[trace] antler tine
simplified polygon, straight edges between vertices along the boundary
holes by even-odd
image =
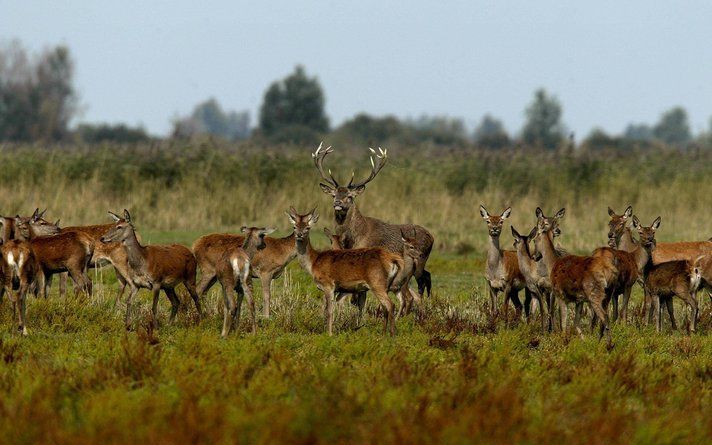
[[[325,181],[331,186],[335,188],[339,188],[338,183],[332,175],[330,170],[328,170],[328,178],[324,171],[323,164],[324,159],[329,153],[333,152],[333,148],[330,146],[323,148],[323,141],[322,141],[316,151],[312,155],[315,165],[323,179]]]
[[[378,148],[378,153],[373,148],[369,147],[369,150],[375,155],[377,160],[374,162],[373,156],[370,156],[370,160],[372,167],[371,173],[368,178],[361,182],[354,184],[350,181],[349,187],[358,187],[366,185],[369,182],[374,179],[386,163],[387,159],[387,149]],[[353,176],[352,179],[353,182]]]

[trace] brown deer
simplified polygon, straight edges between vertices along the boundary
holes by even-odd
[[[431,290],[430,274],[425,268],[429,256],[431,252],[434,240],[431,234],[423,227],[412,224],[399,225],[387,223],[378,219],[362,215],[355,204],[355,198],[363,192],[367,184],[374,179],[386,163],[387,159],[387,151],[379,148],[379,152],[369,149],[376,157],[376,162],[371,155],[372,170],[368,177],[362,181],[355,182],[353,173],[348,184],[344,186],[339,184],[329,170],[328,176],[324,169],[323,163],[326,156],[334,150],[330,147],[324,148],[322,143],[312,155],[316,167],[323,181],[319,184],[323,192],[332,196],[336,227],[335,234],[340,237],[342,247],[348,249],[374,247],[379,247],[400,255],[403,251],[401,228],[409,232],[413,228],[416,232],[415,245],[420,251],[420,255],[414,275],[417,282],[420,296]],[[415,297],[406,285],[403,292],[411,299]],[[365,297],[361,295],[358,299],[360,303],[365,302]]]
[[[112,243],[119,242],[125,251],[127,257],[128,267],[127,281],[130,287],[130,292],[126,301],[127,309],[125,319],[126,327],[130,328],[130,314],[132,298],[138,293],[139,288],[151,289],[153,296],[152,314],[154,326],[157,326],[157,308],[160,289],[164,291],[171,303],[170,323],[174,320],[180,306],[180,300],[176,294],[175,287],[180,284],[184,284],[194,302],[198,315],[202,316],[200,304],[195,288],[197,263],[192,253],[187,247],[178,244],[164,245],[141,245],[138,240],[130,213],[125,209],[123,215],[106,234],[100,238],[103,243]]]
[[[341,242],[341,238],[333,233],[326,227],[323,229],[325,234],[329,240],[330,244],[330,248],[333,250],[339,250],[343,249]]]
[[[295,230],[295,244],[300,265],[311,275],[317,286],[324,293],[326,329],[330,336],[333,332],[333,301],[336,292],[351,293],[370,290],[374,293],[386,311],[385,330],[395,337],[394,305],[388,295],[398,274],[404,267],[403,259],[399,255],[382,248],[365,248],[317,251],[311,245],[309,236],[310,230],[318,220],[318,214],[315,209],[303,215],[298,213],[292,206],[287,214]],[[406,283],[398,288],[397,292],[401,292]]]
[[[286,267],[296,256],[294,233],[282,238],[264,237],[265,247],[256,251],[251,261],[251,278],[258,278],[261,283],[263,298],[263,316],[268,319],[270,315],[271,287],[271,282],[280,277]],[[218,280],[217,270],[223,259],[226,252],[233,252],[241,249],[245,241],[244,235],[221,233],[215,233],[200,237],[193,244],[192,249],[197,259],[201,274],[197,289],[201,299]]]
[[[223,338],[227,337],[235,324],[239,322],[243,297],[246,294],[251,316],[251,329],[254,334],[257,330],[257,325],[255,305],[252,290],[251,263],[256,253],[266,248],[265,236],[272,233],[275,229],[242,226],[241,231],[244,235],[244,240],[240,248],[222,251],[222,258],[214,263],[214,272],[222,288],[224,307],[224,320],[221,334]],[[237,291],[237,302],[234,294]]]
[[[676,331],[677,327],[674,317],[673,297],[679,298],[689,307],[692,318],[688,331],[695,332],[698,315],[698,306],[696,295],[701,279],[700,270],[698,264],[687,261],[672,261],[655,265],[651,265],[646,272],[645,285],[652,298],[656,329],[659,333],[662,328],[662,308],[666,307],[670,316],[672,329]]]
[[[658,264],[671,261],[682,260],[693,261],[700,256],[708,254],[712,254],[712,241],[708,241],[656,243],[652,259],[654,264]],[[613,235],[622,231],[622,234],[616,248],[628,251],[632,251],[637,246],[637,242],[633,237],[632,232],[628,226],[629,219],[632,214],[632,207],[628,206],[623,214],[619,215],[609,207],[608,212],[611,219],[609,222],[609,246]]]
[[[537,207],[535,211],[536,221],[541,223],[545,230],[551,230],[554,238],[558,237],[562,234],[560,222],[565,215],[566,209],[562,208],[550,217],[546,216],[541,208]],[[537,271],[538,277],[537,282],[537,286],[542,293],[542,298],[548,303],[550,302],[555,303],[551,299],[551,284],[548,270],[543,262],[537,260]],[[557,243],[555,247],[557,257],[562,257],[569,254]],[[539,255],[536,248],[536,243],[534,243],[534,251],[531,253],[535,256]],[[547,307],[552,316],[552,320],[556,313],[552,313],[553,307]],[[538,231],[534,236],[533,241],[538,235]],[[554,326],[549,326],[548,329],[552,330]]]
[[[605,290],[616,277],[617,270],[612,260],[606,256],[588,257],[571,255],[560,257],[554,248],[552,228],[547,228],[540,219],[537,224],[538,235],[535,239],[538,255],[549,272],[552,290],[551,299],[559,300],[561,315],[561,329],[565,332],[567,321],[567,310],[566,303],[574,301],[577,305],[576,317],[574,323],[576,331],[581,335],[581,330],[579,326],[581,303],[588,302],[601,324],[599,339],[606,335],[608,345],[612,346],[607,308],[608,301]],[[549,316],[550,320],[549,325],[553,324],[551,320],[551,310]],[[550,301],[549,308],[553,307],[553,301]]]
[[[57,273],[68,272],[75,285],[75,292],[82,292],[92,295],[92,284],[87,274],[87,268],[93,254],[93,242],[87,235],[75,232],[61,233],[59,227],[33,215],[33,217],[15,217],[16,236],[19,240],[28,241],[35,257],[39,264],[39,272],[37,276],[37,284],[39,293],[43,297],[47,296],[52,276]]]
[[[700,269],[701,280],[700,287],[705,288],[712,302],[712,254],[707,254],[700,259],[699,267]]]
[[[500,246],[500,237],[504,221],[510,217],[511,207],[506,208],[500,215],[490,215],[484,206],[480,205],[479,209],[481,216],[487,224],[489,239],[485,272],[485,278],[487,283],[491,306],[493,313],[497,312],[498,293],[503,292],[505,296],[505,311],[508,312],[509,300],[514,304],[519,318],[523,307],[518,295],[520,290],[525,289],[526,299],[526,305],[529,306],[530,292],[526,287],[526,283],[519,266],[516,251],[502,250]]]
[[[542,331],[546,331],[547,317],[543,299],[548,306],[548,290],[544,288],[539,272],[539,263],[533,259],[529,248],[529,244],[536,234],[536,227],[533,228],[528,235],[522,235],[511,225],[511,231],[514,238],[514,246],[517,256],[518,265],[524,279],[526,286],[529,291],[537,300],[539,304],[541,315],[541,323]]]
[[[125,251],[118,242],[110,243],[105,243],[101,242],[101,237],[114,227],[116,222],[123,220],[122,217],[112,212],[108,212],[114,223],[84,226],[71,226],[61,228],[60,233],[76,232],[85,234],[93,241],[94,254],[88,268],[98,268],[110,264],[113,266],[119,286],[119,290],[116,297],[116,303],[119,302],[127,286],[128,266],[127,257]],[[66,274],[60,274],[60,296],[64,295],[66,287]]]
[[[34,284],[39,273],[41,273],[40,265],[35,256],[29,241],[11,240],[5,241],[0,249],[2,268],[2,273],[3,287],[0,291],[0,299],[3,293],[7,292],[12,301],[13,307],[13,312],[16,312],[18,316],[18,331],[24,335],[28,335],[26,323],[26,297],[31,285]],[[14,283],[18,283],[18,294],[14,293]]]

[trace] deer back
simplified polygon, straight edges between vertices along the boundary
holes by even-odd
[[[608,255],[594,256],[582,256],[570,255],[557,260],[552,269],[550,277],[553,289],[561,292],[567,295],[583,295],[585,288],[593,286],[599,286],[601,290],[606,288],[616,279],[617,271],[612,257]]]
[[[640,275],[640,273],[633,253],[609,247],[601,247],[593,251],[592,256],[597,257],[597,256],[606,257],[614,264],[617,270],[615,282],[616,286],[620,288],[634,285]]]
[[[318,253],[312,264],[312,274],[317,282],[332,282],[343,286],[352,283],[377,283],[388,287],[395,276],[405,265],[401,256],[380,248],[362,248],[364,249],[328,250]]]
[[[204,235],[193,243],[192,249],[201,268],[207,267],[214,268],[225,260],[226,256],[235,251],[241,249],[245,239],[243,235],[229,234],[217,234]],[[283,238],[264,236],[265,248],[257,251],[251,261],[252,268],[259,272],[274,272],[283,269],[290,261],[296,257],[296,252],[293,234]]]
[[[708,241],[699,241],[695,242],[687,242],[657,243],[656,247],[653,252],[653,263],[658,264],[673,261],[682,261],[684,260],[693,261],[698,257],[704,255],[712,254],[712,242]]]
[[[171,244],[169,245],[150,245],[144,246],[146,265],[147,272],[151,278],[157,281],[176,281],[191,277],[195,277],[197,266],[196,260],[192,252],[185,246],[178,244]]]
[[[691,274],[691,263],[685,260],[672,261],[650,266],[647,270],[645,276],[645,287],[658,296],[668,296],[681,295],[685,293],[689,293],[691,289],[691,284],[690,280]]]
[[[45,268],[54,269],[62,268],[69,260],[75,260],[82,263],[93,254],[93,240],[84,234],[79,232],[67,232],[51,236],[33,238],[29,243],[37,259]]]

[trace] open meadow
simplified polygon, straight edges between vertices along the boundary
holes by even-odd
[[[570,252],[587,254],[607,242],[608,205],[620,213],[628,204],[646,225],[661,215],[658,241],[705,240],[712,236],[712,151],[651,150],[633,153],[486,152],[458,148],[389,146],[389,163],[356,201],[361,213],[388,221],[419,224],[431,230],[436,242],[427,267],[433,275],[433,293],[412,313],[398,320],[395,339],[384,334],[382,317],[370,293],[363,327],[357,325],[357,310],[346,301],[336,305],[335,336],[325,335],[321,294],[295,260],[273,285],[272,318],[260,317],[257,334],[249,333],[249,312],[243,308],[240,326],[226,339],[220,339],[223,307],[218,284],[212,288],[204,301],[206,317],[199,323],[193,306],[184,304],[174,324],[167,324],[169,303],[162,295],[157,330],[150,323],[150,292],[140,291],[134,331],[124,330],[124,305],[116,300],[116,279],[110,266],[89,273],[95,284],[94,296],[58,297],[56,282],[48,299],[28,298],[28,337],[17,335],[11,307],[6,299],[0,307],[0,435],[8,443],[352,443],[636,443],[703,444],[712,438],[712,300],[702,291],[697,333],[672,332],[668,323],[661,334],[641,321],[642,289],[634,286],[630,324],[614,323],[612,351],[586,327],[583,339],[573,332],[542,334],[537,319],[528,322],[491,315],[484,274],[488,230],[477,209],[481,203],[497,214],[509,205],[514,210],[501,235],[502,247],[512,249],[510,223],[525,234],[535,225],[534,209],[540,205],[548,215],[565,206],[559,241]],[[315,147],[224,145],[207,141],[203,144],[160,144],[141,146],[56,147],[5,146],[0,149],[0,213],[6,216],[47,207],[47,218],[65,225],[109,223],[107,211],[130,210],[143,243],[179,243],[189,246],[201,235],[220,231],[238,232],[241,225],[275,226],[274,236],[287,236],[292,230],[285,212],[291,204],[301,211],[317,206],[321,217],[311,239],[321,248],[329,246],[321,228],[333,226],[332,200],[319,189],[319,176],[309,155]],[[340,179],[365,176],[370,166],[365,148],[334,147],[333,174]],[[263,300],[256,281],[258,313]],[[190,301],[186,291],[178,289],[181,300]]]

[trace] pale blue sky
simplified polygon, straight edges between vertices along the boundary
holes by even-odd
[[[324,1],[70,1],[0,0],[0,39],[18,38],[32,50],[60,43],[69,45],[77,63],[76,82],[85,109],[82,120],[142,124],[155,134],[165,134],[175,113],[187,114],[196,103],[214,95],[226,109],[249,109],[254,125],[262,96],[269,83],[290,73],[298,62],[319,78],[327,94],[327,111],[334,125],[360,112],[415,117],[425,113],[463,117],[471,127],[486,112],[502,119],[510,132],[521,129],[524,109],[536,88],[543,87],[558,96],[564,106],[564,122],[582,138],[595,126],[619,133],[630,121],[654,123],[662,111],[679,104],[689,111],[693,131],[706,130],[712,111],[712,1],[508,1],[392,2],[363,0],[349,4]]]

